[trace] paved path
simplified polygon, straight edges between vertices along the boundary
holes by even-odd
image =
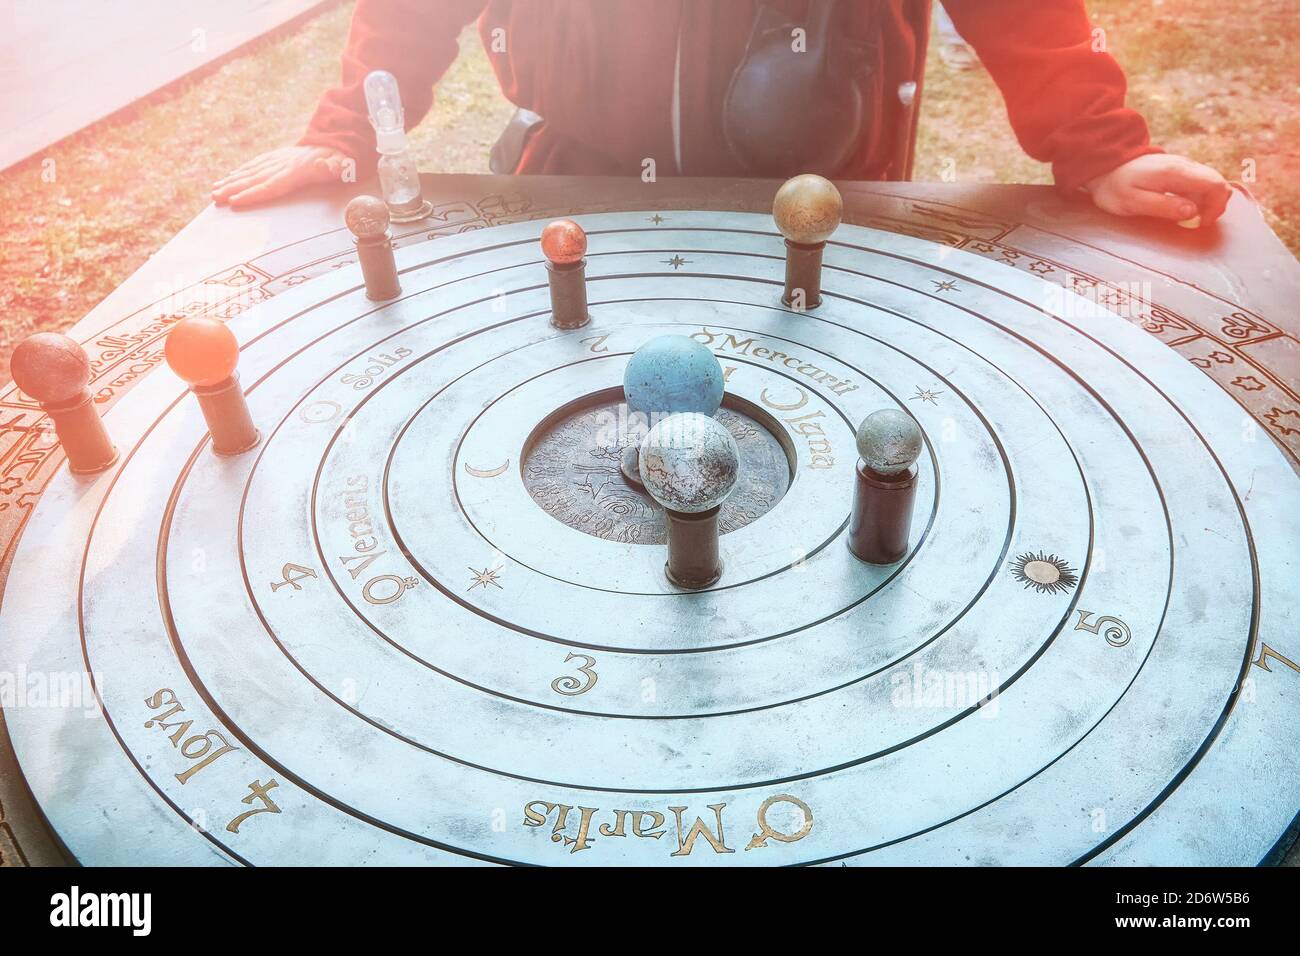
[[[1,170],[233,50],[298,15],[322,5],[323,0],[130,0],[124,3],[101,0],[8,0],[0,5],[0,153]]]

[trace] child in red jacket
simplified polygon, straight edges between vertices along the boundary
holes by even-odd
[[[432,87],[454,61],[461,29],[475,19],[506,97],[544,119],[530,131],[514,172],[640,176],[645,159],[652,157],[661,173],[702,176],[745,175],[724,136],[722,115],[730,82],[745,53],[760,0],[653,0],[358,0],[343,56],[343,84],[324,95],[301,142],[251,159],[214,185],[213,201],[239,207],[270,200],[309,184],[339,179],[351,160],[360,176],[372,169],[376,158],[362,90],[365,75],[376,68],[391,71],[400,83],[408,128],[420,121],[432,104]],[[1067,191],[1086,189],[1098,207],[1111,213],[1213,223],[1226,206],[1231,190],[1216,170],[1152,147],[1144,118],[1124,105],[1126,81],[1116,61],[1100,48],[1081,0],[944,0],[952,20],[980,57],[1003,94],[1014,131],[1027,154],[1052,164],[1057,186]],[[836,29],[847,37],[871,37],[869,48],[881,50],[878,70],[893,79],[915,75],[916,38],[898,0],[857,0],[839,4]],[[826,173],[844,179],[881,179],[891,173],[889,151],[864,147]],[[783,13],[795,23],[829,0],[768,0],[766,14]],[[880,129],[897,128],[898,101],[886,85],[874,118]]]

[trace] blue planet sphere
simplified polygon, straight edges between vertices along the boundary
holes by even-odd
[[[625,400],[632,411],[649,415],[691,412],[713,416],[720,406],[724,392],[723,370],[715,355],[705,346],[687,336],[670,334],[653,338],[638,348],[627,365],[624,380]]]

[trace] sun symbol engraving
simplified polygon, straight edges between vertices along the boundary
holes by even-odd
[[[1018,556],[1011,564],[1012,573],[1016,580],[1024,584],[1026,589],[1032,588],[1041,593],[1064,593],[1074,588],[1078,582],[1077,572],[1068,566],[1064,560],[1053,554],[1027,552]]]

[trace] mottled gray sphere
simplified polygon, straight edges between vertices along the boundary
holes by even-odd
[[[698,413],[689,412],[669,415],[653,427],[642,442],[639,455],[639,468],[644,486],[654,499],[668,510],[687,513],[700,513],[719,505],[733,490],[738,477],[739,453],[734,439],[726,427],[711,417]]]
[[[345,208],[345,224],[357,239],[379,239],[388,231],[390,220],[390,213],[386,203],[382,199],[367,195],[361,195],[352,199]]]
[[[922,434],[919,427],[910,415],[898,409],[883,409],[872,413],[863,420],[857,432],[856,439],[859,453],[868,468],[881,475],[892,476],[906,472],[919,457],[922,447]]]

